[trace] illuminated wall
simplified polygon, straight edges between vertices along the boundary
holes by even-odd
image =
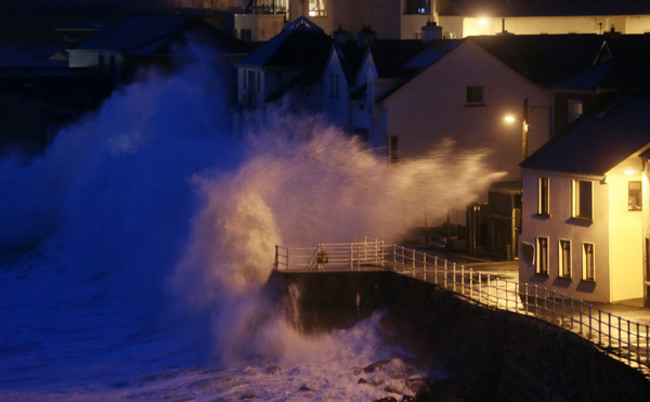
[[[523,17],[467,16],[463,17],[443,15],[439,17],[439,24],[444,28],[446,37],[462,37],[484,35],[494,35],[504,31],[515,34],[525,35],[581,33],[588,34],[600,34],[610,31],[612,27],[618,32],[626,34],[639,34],[650,32],[650,16],[646,15],[592,16],[563,16],[541,17]],[[458,23],[459,17],[462,23]]]
[[[521,123],[509,125],[502,118],[507,114],[514,114],[520,117],[523,113],[523,99],[528,98],[531,105],[551,105],[550,94],[523,78],[470,40],[464,42],[439,61],[406,83],[383,101],[386,118],[386,135],[399,137],[400,156],[421,156],[447,138],[455,140],[462,149],[486,149],[491,152],[488,158],[493,169],[509,173],[508,179],[520,178],[519,163],[521,159],[522,134]],[[532,152],[548,140],[549,130],[548,108],[539,107],[530,112],[529,152]],[[483,87],[483,102],[472,104],[467,103],[467,86]]]
[[[643,231],[643,210],[635,210],[629,203],[629,181],[641,181],[643,168],[641,160],[637,155],[629,158],[607,173],[607,182],[610,187],[610,223],[611,253],[612,301],[643,297],[643,248],[644,244]]]
[[[548,237],[549,250],[548,275],[536,274],[534,256],[531,261],[520,253],[519,268],[519,282],[552,288],[563,294],[583,300],[608,302],[612,301],[611,292],[609,237],[610,232],[609,199],[609,185],[602,182],[602,177],[594,176],[579,176],[554,172],[523,169],[523,178],[522,233],[520,237],[520,245],[524,243],[535,246],[537,237]],[[593,184],[593,195],[594,217],[592,222],[573,219],[573,179],[590,180]],[[583,260],[582,249],[584,243],[595,244],[595,281],[583,280]],[[539,177],[549,177],[549,216],[540,216],[537,212],[538,182]],[[571,277],[561,278],[559,270],[559,240],[569,240],[571,244]]]

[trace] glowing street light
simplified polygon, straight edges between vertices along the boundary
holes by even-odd
[[[529,109],[528,102],[528,98],[525,98],[523,102],[523,110],[521,119],[522,123],[522,160],[527,159],[528,149],[528,132],[529,128],[528,121],[528,115]],[[512,115],[508,115],[504,117],[505,121],[509,123],[513,123],[518,119]]]

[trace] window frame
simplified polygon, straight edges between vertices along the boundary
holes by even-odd
[[[550,181],[548,177],[538,177],[538,196],[537,211],[537,215],[542,216],[550,216],[550,192],[549,194],[550,186]]]
[[[571,240],[565,239],[558,239],[558,276],[561,278],[570,279],[572,276],[572,253]],[[568,246],[565,248],[562,246],[564,245]]]
[[[549,268],[549,237],[540,236],[536,238],[535,272],[535,274],[539,275],[548,276]],[[541,252],[544,251],[544,253]]]
[[[638,180],[632,180],[628,182],[628,211],[641,211],[643,202],[642,185],[642,181]],[[637,193],[633,198],[632,193],[632,187],[631,189],[632,184],[638,185],[638,189],[634,189]],[[631,201],[634,199],[637,201],[633,203]]]
[[[582,242],[582,281],[595,282],[596,278],[595,277],[596,272],[595,261],[595,244],[588,242]]]
[[[582,220],[593,221],[594,215],[594,188],[592,180],[586,180],[574,179],[572,185],[572,218]],[[586,205],[584,199],[587,194],[584,190],[587,188],[582,186],[588,184],[589,192],[589,211],[583,210]]]

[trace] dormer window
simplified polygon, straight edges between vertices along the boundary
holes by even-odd
[[[325,0],[309,0],[309,6],[308,15],[311,17],[326,17],[327,15],[325,7]]]

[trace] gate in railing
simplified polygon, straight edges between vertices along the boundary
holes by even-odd
[[[474,303],[531,316],[538,318],[580,335],[597,346],[604,352],[620,360],[650,376],[650,326],[628,320],[597,308],[586,302],[566,296],[548,288],[505,280],[422,252],[396,245],[386,245],[380,241],[374,240],[355,243],[321,244],[314,248],[291,248],[276,246],[275,269],[283,271],[330,271],[376,269],[386,269],[434,284],[457,294]]]

